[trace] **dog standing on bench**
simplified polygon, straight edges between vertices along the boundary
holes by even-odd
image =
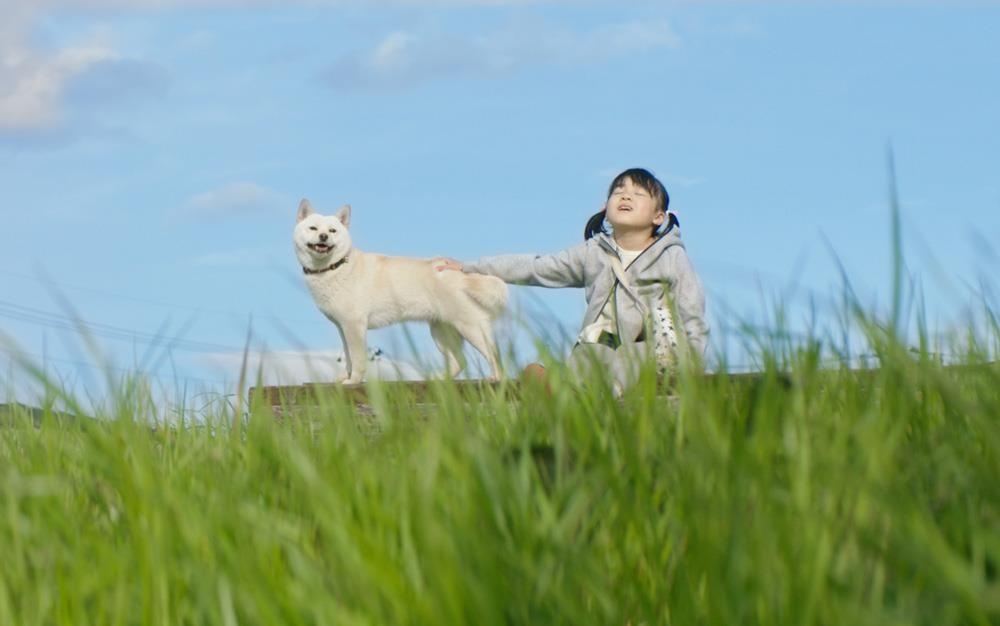
[[[345,204],[335,215],[319,215],[305,198],[300,203],[293,238],[296,254],[305,274],[305,280],[318,308],[339,329],[345,352],[346,372],[337,382],[355,384],[363,381],[366,367],[367,330],[405,321],[427,321],[435,344],[444,356],[447,376],[455,377],[464,369],[463,340],[468,342],[485,357],[490,367],[492,379],[497,380],[501,374],[498,354],[491,323],[507,307],[507,285],[500,279],[485,275],[437,271],[435,261],[367,253],[353,247],[348,230],[352,208]]]

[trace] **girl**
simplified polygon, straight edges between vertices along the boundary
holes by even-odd
[[[599,367],[610,376],[617,393],[637,379],[640,362],[654,354],[661,372],[680,359],[703,359],[708,337],[703,289],[682,243],[675,214],[668,213],[669,197],[664,185],[649,171],[635,167],[619,174],[611,183],[604,209],[591,217],[587,223],[582,244],[552,255],[517,254],[487,257],[471,262],[444,261],[438,268],[493,275],[509,283],[547,287],[584,287],[587,304],[581,331],[569,359],[569,368],[582,375],[591,367]],[[525,373],[536,376],[545,372],[535,363],[527,368]]]

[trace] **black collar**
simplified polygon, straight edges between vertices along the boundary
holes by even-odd
[[[324,272],[335,270],[342,266],[348,261],[348,257],[346,256],[327,267],[319,269],[310,269],[303,266],[303,272],[308,275],[326,273]]]

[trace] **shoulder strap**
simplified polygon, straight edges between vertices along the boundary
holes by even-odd
[[[622,262],[617,253],[610,254],[611,266],[616,278],[621,286],[625,289],[626,293],[634,300],[644,315],[647,314],[647,308],[633,288],[625,272]]]

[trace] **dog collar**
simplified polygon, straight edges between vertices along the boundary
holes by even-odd
[[[328,271],[336,270],[338,268],[348,262],[348,257],[346,256],[327,267],[319,269],[310,269],[303,266],[303,272],[308,275],[324,273]]]

